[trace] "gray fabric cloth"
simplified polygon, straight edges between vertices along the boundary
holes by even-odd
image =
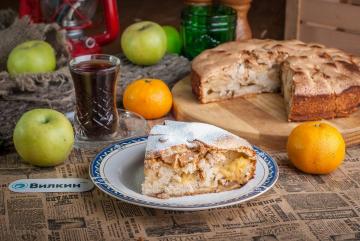
[[[0,10],[0,30],[2,30],[9,27],[14,21],[16,17],[16,12],[14,10],[10,9]]]
[[[53,108],[62,111],[66,111],[73,108],[74,103],[73,92],[73,88],[70,74],[66,66],[68,60],[70,56],[66,44],[66,33],[56,24],[32,24],[28,18],[17,19],[15,13],[10,10],[0,10],[0,36],[2,36],[0,44],[0,138],[2,147],[10,146],[13,129],[17,120],[26,111],[35,108]],[[57,62],[57,68],[53,73],[35,74],[27,74],[11,77],[6,70],[6,64],[8,56],[12,49],[17,45],[30,40],[43,40],[48,42],[52,45],[56,52]]]
[[[188,59],[184,57],[173,54],[167,54],[158,64],[150,66],[140,66],[132,64],[122,53],[117,56],[121,59],[120,80],[118,84],[118,100],[121,101],[123,92],[126,86],[134,80],[142,78],[155,78],[160,79],[164,81],[168,84],[170,88],[179,80],[183,78],[190,73],[190,63]]]

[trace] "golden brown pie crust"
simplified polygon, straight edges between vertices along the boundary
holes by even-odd
[[[191,79],[192,91],[202,104],[216,101],[241,97],[242,94],[223,95],[218,98],[206,98],[210,91],[203,88],[211,81],[216,81],[216,77],[227,78],[220,75],[221,71],[233,77],[233,73],[226,72],[229,65],[236,64],[242,65],[255,72],[263,71],[263,66],[268,66],[280,65],[280,75],[285,70],[289,71],[291,82],[290,98],[286,101],[289,121],[301,121],[325,119],[340,117],[345,117],[355,111],[360,104],[360,58],[346,53],[340,50],[326,47],[322,45],[310,43],[306,44],[296,40],[287,41],[259,40],[254,39],[242,42],[229,42],[212,49],[205,51],[193,60]],[[279,82],[284,82],[283,77],[279,77]],[[240,75],[236,75],[238,79],[243,77]],[[228,81],[237,81],[234,78]],[[237,70],[233,68],[231,71]]]

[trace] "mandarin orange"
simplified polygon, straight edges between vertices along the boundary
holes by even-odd
[[[146,119],[154,119],[162,117],[166,115],[170,110],[172,106],[172,95],[168,87],[162,80],[156,79],[140,79],[136,80],[127,86],[124,92],[123,99],[123,104],[126,109],[132,111],[141,115]]]
[[[345,157],[345,143],[341,134],[338,129],[329,124],[322,122],[308,122],[301,124],[294,128],[288,138],[287,147],[288,157],[295,167],[306,173],[315,174],[326,174],[335,170],[343,161]]]

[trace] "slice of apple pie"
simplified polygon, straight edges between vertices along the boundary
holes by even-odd
[[[212,125],[201,123],[191,123],[172,121],[165,121],[164,125],[157,125],[152,128],[149,135],[146,149],[144,170],[145,180],[142,186],[142,190],[143,194],[160,198],[167,198],[171,197],[224,191],[238,188],[245,184],[255,176],[256,154],[251,145],[245,140],[227,131]]]

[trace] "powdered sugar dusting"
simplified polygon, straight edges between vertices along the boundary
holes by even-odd
[[[165,121],[164,125],[157,125],[152,128],[149,135],[146,151],[148,153],[164,150],[173,146],[184,144],[190,147],[194,145],[193,141],[196,140],[200,141],[210,146],[227,149],[234,149],[243,146],[250,148],[252,148],[250,144],[245,140],[227,131],[212,125],[203,123],[191,122]]]

